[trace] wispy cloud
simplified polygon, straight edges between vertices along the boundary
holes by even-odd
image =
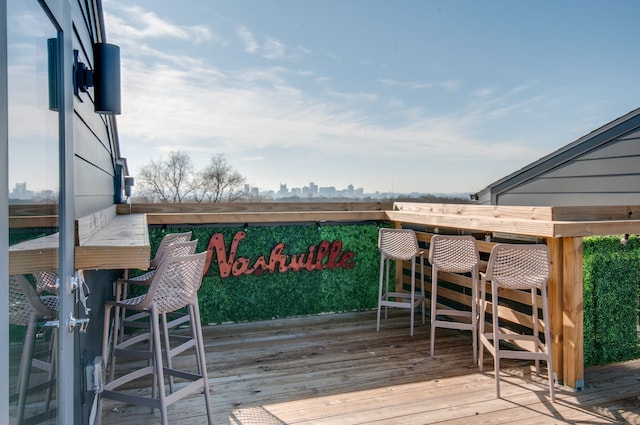
[[[466,94],[469,100],[461,109],[429,111],[423,104],[362,89],[350,91],[331,89],[335,76],[306,65],[298,71],[279,66],[262,66],[260,61],[237,69],[223,68],[224,61],[210,63],[204,56],[186,51],[177,56],[153,47],[152,38],[167,37],[192,42],[196,39],[197,27],[180,27],[142,10],[137,11],[142,18],[125,18],[130,11],[124,6],[108,16],[110,32],[126,43],[135,54],[123,55],[123,113],[118,119],[122,146],[133,172],[150,159],[171,150],[182,149],[190,153],[195,161],[207,162],[212,154],[224,153],[234,161],[251,163],[249,179],[266,180],[270,178],[283,180],[298,168],[309,176],[336,169],[335,164],[346,161],[340,172],[357,176],[355,163],[367,164],[370,169],[387,170],[368,177],[371,186],[390,178],[385,173],[397,173],[396,177],[412,184],[429,177],[429,171],[454,161],[474,167],[486,160],[504,163],[505,169],[491,169],[498,175],[512,171],[514,164],[523,164],[546,153],[544,147],[481,135],[485,126],[544,101],[533,84],[502,90],[496,87],[479,88]],[[240,37],[245,53],[273,60],[287,57],[286,41],[266,36],[263,44],[246,25],[233,25],[230,36]],[[385,78],[377,81],[382,85],[409,91],[442,90],[461,96],[461,82],[454,79],[436,82],[404,81]],[[483,183],[459,181],[452,176],[447,184],[469,185],[471,191]],[[323,93],[317,92],[318,84],[302,85],[300,81],[325,83]],[[124,41],[133,33],[135,42]],[[390,161],[401,165],[385,167]],[[442,182],[439,191],[448,190]]]
[[[460,83],[459,81],[455,81],[429,82],[402,81],[386,78],[381,78],[377,80],[385,86],[397,88],[402,88],[408,90],[423,90],[437,88],[442,89],[446,91],[455,91],[459,87]]]
[[[473,96],[480,97],[485,97],[489,96],[495,92],[496,88],[494,87],[483,87],[477,89],[473,91]]]
[[[268,38],[265,43],[263,50],[262,56],[268,59],[279,59],[285,56],[285,45],[280,41],[276,39],[272,38]]]
[[[243,25],[238,25],[236,28],[236,33],[242,43],[245,52],[251,54],[257,54],[266,59],[273,60],[285,58],[286,53],[286,46],[282,41],[272,37],[267,37],[261,45],[252,31],[247,27]],[[302,50],[296,49],[295,56],[299,56]]]
[[[385,86],[392,87],[398,87],[407,89],[412,90],[416,90],[427,89],[433,87],[433,84],[429,83],[418,82],[406,81],[400,81],[387,78],[382,78],[377,80]]]
[[[128,137],[137,140],[153,141],[153,147],[182,145],[191,150],[204,151],[213,147],[220,152],[231,152],[237,155],[257,149],[272,149],[293,146],[298,150],[324,148],[361,156],[376,155],[403,157],[408,152],[417,157],[440,158],[527,157],[535,147],[509,146],[498,141],[480,141],[471,136],[473,127],[483,120],[494,119],[509,112],[510,108],[521,108],[523,103],[496,105],[489,103],[475,105],[462,117],[456,115],[427,116],[422,110],[412,114],[409,108],[396,100],[393,106],[414,117],[412,122],[399,126],[389,127],[377,124],[359,104],[377,102],[378,96],[372,93],[331,92],[332,97],[339,99],[339,103],[319,99],[287,83],[281,68],[262,69],[238,74],[217,74],[215,78],[204,81],[201,73],[158,66],[150,69],[141,63],[131,63],[127,72],[129,76],[123,90],[126,112],[120,119],[122,129]]]
[[[496,89],[479,89],[481,96],[478,96],[478,91],[472,93],[478,97],[477,101],[470,102],[465,109],[465,121],[478,125],[491,120],[501,119],[519,112],[525,113],[533,107],[537,105],[542,105],[548,97],[543,94],[534,90],[536,86],[535,83],[528,83],[501,92]]]
[[[337,99],[346,100],[350,102],[376,102],[378,99],[378,95],[374,93],[355,92],[349,93],[351,92],[345,92],[329,91],[327,94]]]
[[[237,34],[240,38],[243,43],[245,52],[250,53],[255,53],[260,47],[255,38],[253,34],[248,28],[243,25],[239,25],[236,29]]]
[[[109,32],[117,33],[122,38],[133,40],[139,40],[153,38],[173,38],[198,43],[214,39],[214,35],[208,27],[203,25],[181,26],[173,24],[166,20],[161,18],[154,13],[146,10],[138,6],[122,5],[114,2],[108,2],[109,7],[105,14],[109,24],[108,26]],[[111,13],[112,10],[119,12],[118,14]]]
[[[462,82],[454,80],[448,80],[450,81],[445,81],[438,83],[438,86],[444,90],[449,92],[453,92],[457,90]]]

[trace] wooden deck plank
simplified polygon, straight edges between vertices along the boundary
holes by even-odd
[[[556,386],[557,403],[550,403],[545,376],[532,376],[532,365],[527,362],[505,360],[501,374],[502,399],[496,399],[491,357],[487,357],[485,373],[480,373],[471,358],[470,333],[451,330],[438,330],[436,357],[431,360],[428,353],[429,328],[417,319],[414,338],[408,336],[408,312],[391,309],[389,319],[382,322],[380,332],[375,332],[375,311],[369,311],[204,327],[206,351],[215,423],[239,425],[358,424],[457,424],[626,423],[637,423],[640,407],[631,401],[640,396],[640,360],[621,364],[587,370],[585,391],[577,392]],[[106,399],[102,424],[143,425],[159,423],[159,413],[150,414],[148,408],[121,404]],[[176,425],[202,423],[205,410],[203,396],[195,394],[169,407],[169,422]],[[174,358],[174,366],[188,364],[190,356]],[[134,391],[148,392],[147,388]]]

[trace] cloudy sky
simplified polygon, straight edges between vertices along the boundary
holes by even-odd
[[[474,192],[640,106],[638,41],[640,37],[640,2],[633,0],[498,1],[448,0],[103,0],[108,42],[121,46],[123,111],[118,120],[121,149],[134,176],[141,166],[174,150],[188,151],[198,169],[221,152],[254,188],[276,191],[281,183],[298,188],[312,183],[341,189],[351,184],[368,192]]]

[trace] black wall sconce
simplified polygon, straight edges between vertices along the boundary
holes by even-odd
[[[49,110],[58,112],[59,108],[58,78],[59,76],[58,65],[59,67],[58,58],[59,55],[58,50],[59,47],[57,38],[51,38],[47,40],[48,64],[48,88]]]
[[[125,194],[127,198],[130,198],[132,194],[132,188],[134,185],[134,177],[129,176],[125,176],[127,177],[124,177],[125,190]]]
[[[106,43],[95,43],[93,47],[94,71],[88,69],[85,64],[78,60],[78,51],[74,49],[74,70],[73,74],[74,86],[74,94],[80,98],[80,92],[86,92],[88,88],[94,87],[94,109],[96,113],[110,115],[121,114],[120,75],[120,50],[118,46]]]

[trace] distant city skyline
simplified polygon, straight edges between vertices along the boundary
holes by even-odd
[[[355,188],[351,183],[342,188],[333,186],[321,186],[312,181],[307,186],[297,187],[290,187],[286,184],[281,183],[278,189],[264,188],[253,186],[247,183],[243,187],[243,192],[247,195],[247,199],[254,197],[263,197],[267,199],[298,198],[306,199],[309,198],[322,198],[360,199],[373,197],[390,198],[396,196],[422,196],[430,195],[435,196],[458,197],[467,199],[469,192],[451,193],[441,193],[411,192],[405,193],[390,191],[382,191],[366,192],[363,187]],[[9,189],[9,200],[32,201],[50,200],[58,196],[57,190],[52,189],[34,190],[30,190],[28,182],[15,183],[14,187]],[[133,195],[133,199],[135,203],[136,194],[134,188]]]
[[[315,197],[322,198],[350,198],[355,199],[376,196],[388,197],[399,196],[411,196],[430,195],[435,196],[458,197],[466,199],[473,192],[438,193],[422,192],[408,192],[378,191],[366,192],[363,187],[355,188],[351,183],[342,188],[334,186],[321,186],[312,181],[308,185],[300,187],[290,187],[286,184],[280,184],[279,190],[274,190],[267,188],[254,187],[247,183],[244,186],[244,192],[250,194],[267,196],[275,199],[292,197],[311,198]]]
[[[50,200],[58,196],[58,191],[55,189],[51,189],[29,190],[27,182],[19,182],[15,183],[14,187],[10,188],[9,195],[9,199],[14,200]]]
[[[269,193],[273,198],[296,197],[308,197],[312,196],[325,197],[347,197],[356,198],[364,196],[364,188],[355,188],[352,184],[348,184],[345,188],[341,189],[331,186],[321,186],[312,181],[309,184],[301,187],[290,187],[285,183],[281,183],[277,190],[253,188],[250,184],[245,184],[245,193],[251,193],[260,194]]]

